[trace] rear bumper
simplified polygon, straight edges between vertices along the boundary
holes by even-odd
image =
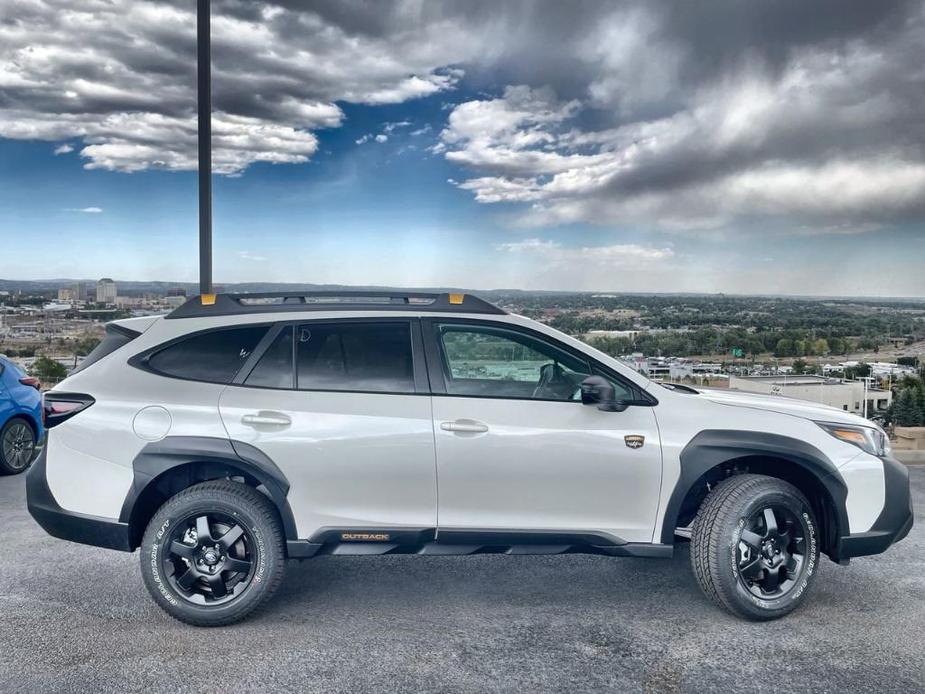
[[[48,486],[46,476],[46,455],[47,448],[43,447],[35,461],[28,471],[26,484],[28,510],[41,527],[52,536],[65,540],[96,546],[130,552],[129,531],[128,524],[114,520],[67,511],[58,505]]]
[[[905,465],[891,457],[883,458],[885,481],[885,496],[884,507],[871,529],[867,532],[845,535],[839,538],[833,559],[840,561],[855,557],[881,553],[895,543],[905,538],[912,528],[914,516],[913,512],[908,471]]]

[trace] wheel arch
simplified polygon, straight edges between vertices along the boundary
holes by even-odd
[[[297,537],[295,521],[287,499],[290,483],[276,465],[259,450],[248,444],[227,439],[204,437],[168,437],[160,441],[147,444],[133,461],[133,483],[124,501],[119,520],[129,525],[129,543],[132,550],[139,546],[147,524],[158,508],[173,495],[197,483],[217,479],[236,478],[266,494],[273,503],[286,539],[294,541]]]
[[[683,527],[691,522],[709,491],[716,483],[732,475],[747,472],[783,479],[798,488],[809,500],[820,527],[821,550],[830,556],[836,549],[839,536],[849,532],[846,504],[847,487],[831,461],[818,449],[802,441],[777,434],[723,430],[706,430],[694,437],[680,454],[681,474],[664,512],[661,539],[662,544],[673,544],[675,527]]]

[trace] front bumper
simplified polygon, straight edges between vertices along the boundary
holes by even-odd
[[[893,457],[883,458],[885,482],[885,497],[883,509],[871,528],[867,532],[845,535],[839,538],[831,558],[837,561],[843,561],[855,557],[881,553],[894,544],[907,536],[912,527],[914,517],[911,497],[908,468]]]
[[[46,532],[55,537],[84,544],[125,551],[132,551],[129,539],[129,524],[114,520],[68,511],[58,505],[47,484],[46,471],[47,447],[43,447],[35,461],[28,471],[26,485],[28,510],[32,516]]]

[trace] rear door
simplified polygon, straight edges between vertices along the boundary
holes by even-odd
[[[431,380],[439,483],[439,541],[446,541],[457,530],[557,533],[564,531],[581,534],[592,544],[597,533],[612,541],[651,542],[661,480],[661,451],[653,406],[634,406],[622,412],[605,412],[581,402],[578,384],[593,372],[611,379],[621,399],[645,398],[635,386],[548,337],[518,326],[478,321],[428,319],[424,321]]]
[[[254,445],[273,460],[290,482],[289,500],[301,538],[318,537],[319,533],[376,528],[436,528],[436,475],[431,411],[418,321],[406,319],[347,319],[339,321],[316,321],[279,325],[267,339],[268,345],[220,396],[220,413],[231,438]]]

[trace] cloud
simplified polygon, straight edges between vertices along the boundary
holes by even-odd
[[[70,153],[74,151],[74,147],[68,144],[64,144],[59,146],[54,149],[54,155],[61,155]]]
[[[103,209],[99,207],[94,207],[90,207],[78,208],[65,208],[65,211],[92,214],[98,214],[103,212]]]
[[[389,134],[398,129],[405,128],[409,127],[412,123],[406,119],[402,121],[384,123],[383,128],[383,132]]]
[[[615,244],[600,246],[567,247],[556,241],[531,238],[520,241],[501,243],[496,246],[497,250],[514,254],[536,257],[554,265],[568,265],[574,267],[578,264],[590,262],[615,267],[627,266],[637,268],[642,264],[655,263],[673,258],[675,254],[672,248],[668,247],[659,248],[634,244]]]
[[[215,0],[213,17],[215,170],[235,176],[257,162],[302,164],[317,154],[319,133],[346,124],[342,104],[387,105],[445,93],[438,140],[427,148],[461,170],[451,177],[480,204],[508,204],[517,225],[584,223],[668,231],[713,229],[731,233],[753,228],[801,233],[857,233],[896,223],[921,223],[925,211],[925,70],[925,7],[920,0],[819,0],[815,3],[711,1],[565,3],[542,0],[366,3],[361,0],[296,1]],[[18,0],[0,25],[0,137],[75,143],[87,168],[121,171],[196,169],[195,18],[189,0]],[[413,126],[408,119],[385,122],[379,132],[353,137],[358,145],[395,134],[424,135],[431,125]],[[449,97],[464,79],[468,97]]]
[[[571,68],[571,82],[550,69],[542,83],[509,85],[499,96],[474,99],[453,106],[438,144],[430,149],[470,172],[457,185],[483,204],[515,203],[517,225],[536,226],[579,222],[670,230],[733,229],[758,226],[791,232],[876,229],[888,224],[922,220],[925,209],[925,124],[919,115],[925,107],[925,74],[918,65],[925,46],[925,12],[921,3],[851,4],[849,13],[807,11],[784,3],[765,3],[760,8],[717,2],[696,13],[680,2],[667,11],[632,3],[599,17],[580,45],[567,38],[559,53]],[[723,27],[723,41],[716,41],[717,26]]]
[[[188,170],[196,168],[195,67],[195,4],[187,2],[155,2],[140,0],[33,0],[17,3],[0,24],[0,138],[49,140],[80,139],[86,167],[130,172],[153,168]],[[237,174],[256,162],[297,163],[309,160],[317,150],[317,130],[341,126],[344,116],[338,103],[393,104],[453,89],[464,73],[452,64],[470,54],[464,39],[440,39],[449,25],[438,17],[414,30],[406,25],[416,12],[404,3],[383,14],[378,7],[357,10],[382,26],[365,28],[333,8],[304,9],[298,3],[247,3],[235,0],[213,2],[213,34],[214,154],[217,173]]]
[[[237,257],[243,260],[254,262],[264,262],[268,259],[263,256],[255,254],[250,251],[246,250],[241,250],[236,252]]]
[[[388,141],[388,136],[380,133],[376,135],[374,139],[378,143],[384,143]]]

